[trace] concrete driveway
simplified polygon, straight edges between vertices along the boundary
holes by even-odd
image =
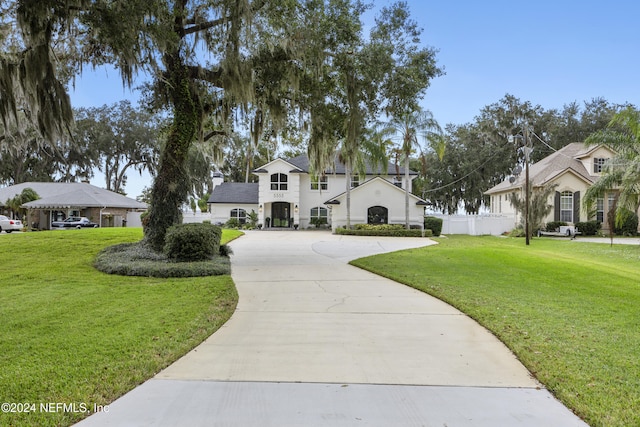
[[[232,273],[240,298],[236,312],[222,328],[194,350],[153,378],[109,406],[109,412],[96,414],[79,424],[85,426],[356,426],[582,426],[586,425],[544,390],[501,342],[466,316],[442,302],[410,288],[348,265],[346,261],[363,256],[432,244],[430,239],[349,237],[314,231],[276,232],[256,230],[233,242]]]

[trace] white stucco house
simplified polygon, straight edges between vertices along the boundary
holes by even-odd
[[[555,192],[547,202],[554,207],[544,222],[557,221],[564,221],[570,226],[582,221],[594,220],[602,223],[604,230],[607,226],[605,219],[615,197],[615,189],[608,193],[605,198],[598,200],[595,215],[591,217],[585,210],[581,200],[588,188],[600,178],[603,166],[614,154],[610,149],[604,146],[594,146],[588,147],[581,143],[572,143],[530,166],[529,174],[533,192],[537,188],[556,184]],[[513,183],[508,179],[490,189],[484,193],[491,197],[491,213],[515,215],[517,225],[520,220],[516,211],[509,201],[509,194],[518,193],[524,198],[525,176],[524,170]]]
[[[215,186],[208,202],[213,223],[224,223],[231,218],[237,218],[243,223],[252,210],[258,214],[258,223],[267,228],[308,228],[318,221],[327,223],[333,230],[347,223],[347,182],[350,186],[351,200],[350,218],[352,225],[360,223],[405,224],[405,191],[402,187],[402,179],[398,178],[395,165],[389,164],[386,170],[374,170],[369,167],[363,180],[356,176],[346,176],[344,165],[337,161],[331,170],[327,170],[323,176],[315,176],[310,173],[309,160],[305,154],[291,159],[276,159],[253,171],[259,178],[258,183],[225,183],[221,175],[216,176]],[[425,200],[410,194],[410,225],[423,228]],[[411,192],[411,182],[418,174],[411,171],[409,185]]]

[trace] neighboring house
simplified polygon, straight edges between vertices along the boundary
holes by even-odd
[[[554,195],[550,197],[549,204],[553,205],[553,209],[544,222],[557,221],[563,221],[570,225],[594,219],[604,224],[602,228],[606,228],[606,215],[613,203],[615,192],[611,192],[604,198],[597,201],[596,212],[589,215],[584,209],[581,201],[586,191],[601,175],[603,165],[615,154],[608,147],[600,146],[586,147],[583,143],[572,143],[534,164],[530,165],[529,173],[533,191],[538,188],[557,184]],[[520,219],[509,201],[509,194],[517,193],[524,199],[525,174],[523,170],[513,183],[506,180],[484,193],[491,197],[491,213],[500,214],[512,214],[516,216],[516,225]]]
[[[86,217],[102,226],[122,226],[132,213],[146,210],[146,204],[111,191],[100,188],[84,182],[76,183],[57,183],[27,182],[0,189],[0,206],[4,205],[6,201],[18,195],[26,188],[32,188],[41,198],[25,204],[21,207],[28,209],[29,217],[25,222],[36,228],[43,229],[50,229],[52,221],[62,221],[69,217]]]
[[[213,223],[223,223],[233,217],[244,223],[252,210],[258,214],[258,223],[270,228],[277,228],[297,226],[304,228],[313,227],[314,222],[324,222],[334,229],[346,225],[346,191],[348,182],[351,188],[351,224],[364,223],[392,223],[405,224],[405,193],[397,176],[395,167],[392,163],[379,172],[369,167],[362,182],[357,175],[346,177],[344,165],[336,161],[334,169],[326,171],[324,176],[315,176],[310,173],[308,157],[303,155],[287,160],[277,159],[252,172],[259,177],[259,183],[222,183],[220,176],[209,200]],[[423,227],[425,201],[411,194],[410,199],[410,221],[413,226]],[[411,172],[410,176],[411,180],[417,176],[417,172]]]

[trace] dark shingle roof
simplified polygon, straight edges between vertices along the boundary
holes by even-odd
[[[386,171],[382,168],[379,167],[374,169],[371,164],[367,163],[366,168],[366,175],[376,175],[380,174],[387,175],[396,175],[399,171],[400,175],[404,174],[404,169],[402,165],[399,165],[399,169],[397,172],[395,164],[389,162]],[[309,173],[310,167],[309,159],[307,155],[302,155],[286,160],[286,161],[305,172]],[[336,158],[334,164],[334,168],[326,171],[327,174],[332,174],[345,175],[345,165]],[[417,175],[416,171],[410,171],[410,175]]]
[[[258,204],[259,196],[258,183],[233,183],[225,182],[215,187],[207,203],[227,203],[250,204]]]

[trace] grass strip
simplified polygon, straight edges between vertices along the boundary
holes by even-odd
[[[534,239],[528,248],[522,239],[490,237],[454,236],[438,239],[439,245],[357,259],[352,264],[421,290],[449,303],[475,319],[501,339],[545,386],[566,405],[592,426],[640,426],[640,250],[639,246],[598,244],[552,239]]]
[[[0,425],[27,426],[64,426],[73,424],[89,414],[80,411],[84,405],[90,410],[96,405],[106,405],[152,376],[189,351],[220,327],[232,314],[237,303],[237,294],[230,276],[166,279],[110,275],[99,272],[92,266],[96,254],[106,246],[141,240],[142,230],[133,228],[107,228],[23,233],[0,236],[0,252],[4,254],[3,266],[0,275],[0,323],[3,329],[0,335],[0,388],[3,402],[36,404],[35,411],[16,413],[0,412]],[[42,412],[40,405],[49,403],[75,404],[74,411],[67,408],[58,412]],[[223,244],[242,233],[224,230]]]

